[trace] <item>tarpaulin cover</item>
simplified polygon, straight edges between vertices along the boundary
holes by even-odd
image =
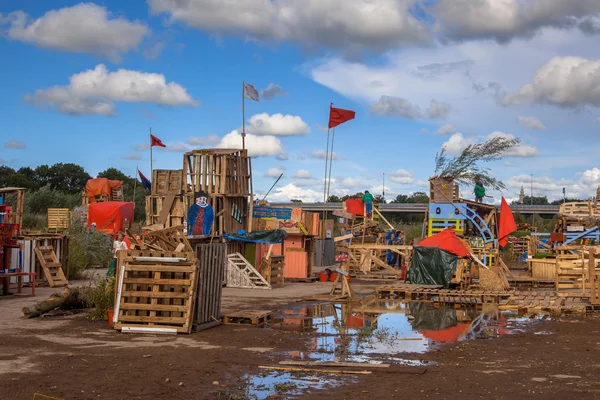
[[[357,198],[355,199],[350,199],[345,201],[346,208],[346,212],[356,215],[364,215],[364,204],[362,200],[363,199]]]
[[[97,231],[110,234],[114,234],[123,230],[125,220],[132,222],[134,214],[134,203],[130,202],[100,202],[88,204],[88,226],[95,222]]]
[[[122,186],[123,182],[116,180],[110,180],[106,178],[97,178],[91,179],[86,183],[86,194],[90,200],[94,199],[94,196],[103,195],[109,196],[112,189],[116,189]]]
[[[267,230],[263,231],[249,232],[241,234],[224,234],[223,237],[230,240],[254,243],[269,244],[275,244],[280,243],[287,238],[288,235],[286,231],[279,229],[275,230]]]
[[[457,266],[458,260],[457,256],[442,249],[430,247],[414,247],[411,266],[408,272],[408,280],[413,284],[436,285],[441,285],[448,289],[451,278],[455,271]]]
[[[457,236],[454,230],[450,228],[448,228],[430,237],[425,239],[419,243],[419,247],[427,247],[440,248],[460,257],[469,257],[470,255],[469,251]]]

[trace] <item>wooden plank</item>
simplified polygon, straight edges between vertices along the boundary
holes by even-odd
[[[165,311],[174,312],[172,311],[183,312],[189,308],[186,306],[168,305],[158,304],[151,304],[129,303],[124,303],[119,307],[123,310],[137,310],[160,311]]]
[[[174,272],[172,273],[179,272],[190,272],[190,273],[194,271],[194,265],[181,266],[173,265],[175,266],[169,265],[137,265],[135,266],[126,266],[125,271],[151,272]]]
[[[151,298],[153,297],[157,298],[172,299],[185,299],[189,297],[188,293],[166,292],[139,291],[126,291],[122,293],[123,298],[124,297]]]

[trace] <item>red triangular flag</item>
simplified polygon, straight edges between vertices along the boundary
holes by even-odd
[[[166,145],[158,138],[151,134],[150,135],[151,143],[151,147],[156,146],[162,147],[166,147]]]
[[[509,206],[503,196],[501,200],[499,225],[498,242],[500,246],[505,247],[508,243],[508,236],[517,229],[513,214]]]
[[[347,121],[351,120],[355,118],[355,111],[337,108],[332,107],[333,102],[330,106],[329,129],[333,128]]]

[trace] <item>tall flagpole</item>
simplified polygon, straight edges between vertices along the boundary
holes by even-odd
[[[242,131],[242,149],[245,149],[245,103],[245,99],[244,92],[245,82],[243,82],[242,85],[242,118],[243,122]]]
[[[330,157],[329,166],[328,186],[327,189],[327,198],[329,198],[330,192],[331,177],[332,165],[334,151],[333,150],[334,146],[335,126],[333,129],[331,143]]]
[[[134,175],[135,180],[134,183],[133,198],[132,200],[134,204],[134,210],[135,208],[135,200],[136,188],[137,184],[138,176],[139,167],[137,165],[136,167],[136,172]]]
[[[325,239],[325,222],[326,218],[327,190],[327,181],[328,163],[329,147],[330,129],[328,129],[327,137],[327,141],[325,163],[324,185],[323,208],[323,220],[321,232],[321,237]]]
[[[152,170],[153,172],[152,166],[153,168],[152,161],[153,163],[152,156],[152,138],[149,139],[151,139],[150,144],[150,177],[151,181],[153,179],[152,174],[153,176]],[[152,135],[152,130],[150,126],[150,135]]]

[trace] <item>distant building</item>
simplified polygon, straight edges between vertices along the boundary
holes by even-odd
[[[524,199],[525,195],[523,186],[521,186],[521,188],[519,196],[519,201],[518,199],[519,204],[524,204]]]

